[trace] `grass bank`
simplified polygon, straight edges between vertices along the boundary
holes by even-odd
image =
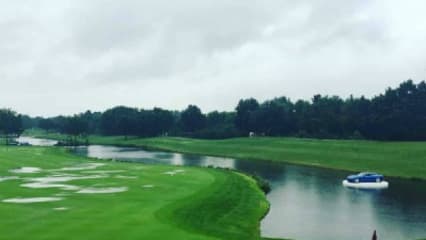
[[[155,138],[132,138],[101,136],[89,136],[90,142],[96,144],[134,146],[145,147],[170,151],[228,157],[252,160],[264,160],[284,162],[352,171],[376,171],[389,176],[408,178],[426,179],[426,142],[385,142],[350,140],[328,140],[285,138],[240,138],[221,140],[205,140],[167,137]],[[45,137],[59,139],[63,136],[56,134],[39,134],[32,134],[38,137]]]
[[[266,212],[268,205],[263,194],[252,179],[240,174],[232,172],[188,167],[158,166],[90,160],[72,155],[62,148],[22,147],[0,147],[0,239],[10,240],[19,239],[149,239],[259,239],[259,221]],[[32,201],[42,197],[54,198],[52,202],[15,203],[20,200]],[[33,167],[27,169],[21,167]]]

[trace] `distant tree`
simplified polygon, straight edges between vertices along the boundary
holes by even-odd
[[[256,99],[250,98],[251,99],[240,100],[237,107],[236,108],[236,113],[235,124],[236,128],[243,132],[246,136],[249,132],[254,131],[255,131],[256,128],[255,113],[259,108],[259,104]]]
[[[402,82],[397,88],[388,88],[382,94],[369,98],[351,96],[345,99],[335,96],[314,95],[311,100],[299,100],[294,103],[286,97],[275,98],[261,103],[252,98],[240,100],[234,112],[219,112],[215,111],[204,115],[197,106],[191,105],[181,112],[155,108],[151,110],[143,110],[121,106],[115,107],[102,113],[98,112],[93,113],[89,111],[78,115],[79,120],[87,123],[87,134],[101,133],[107,135],[133,135],[143,137],[157,136],[166,134],[188,136],[202,138],[225,138],[239,136],[246,136],[251,132],[255,132],[269,136],[292,136],[326,138],[341,138],[387,140],[426,140],[426,83],[423,81],[417,84],[410,80]],[[37,126],[47,130],[56,130],[62,132],[69,132],[69,117],[61,116],[46,119],[21,116],[24,128],[29,128]],[[22,129],[22,125],[13,125],[21,122],[19,115],[9,110],[1,110],[0,115],[0,133],[8,135],[17,135]],[[79,126],[75,120],[72,125]]]
[[[55,126],[56,128],[54,121],[52,119],[46,118],[48,119],[41,119],[38,124],[38,127],[46,131],[47,132],[51,131],[51,130],[55,129]]]
[[[133,134],[136,135],[138,127],[138,122],[139,112],[136,108],[132,108],[121,106],[119,106],[108,110],[103,113],[100,120],[101,126],[101,130],[104,134],[109,135],[121,135],[128,136]]]
[[[67,117],[64,123],[63,133],[68,135],[70,140],[69,144],[74,145],[78,145],[78,137],[81,137],[86,138],[87,136],[88,127],[88,123],[86,119],[85,120],[82,114],[79,115],[75,115],[71,117]],[[86,141],[87,143],[87,138]]]
[[[260,105],[260,108],[256,112],[255,116],[256,120],[256,130],[270,136],[280,136],[288,135],[295,130],[295,123],[293,115],[293,105],[289,99],[282,97],[284,98],[277,98],[270,101],[267,101]]]
[[[174,116],[173,112],[159,108],[155,108],[151,111],[153,112],[154,120],[154,128],[153,135],[155,136],[165,134],[169,132],[173,127],[176,122],[175,116]]]
[[[0,109],[0,133],[4,136],[6,140],[6,144],[8,144],[10,138],[17,137],[23,132],[21,116],[15,112],[9,109]]]
[[[205,127],[206,119],[199,108],[197,106],[193,105],[189,105],[181,114],[180,121],[183,131],[192,133]]]
[[[198,131],[195,137],[209,139],[220,139],[234,137],[239,135],[237,130],[234,125],[235,119],[235,112],[222,112],[214,111],[207,114],[206,119],[206,124],[205,128],[200,131]]]
[[[34,118],[27,115],[21,115],[22,125],[23,129],[27,129],[36,128],[39,126],[39,121],[43,118],[39,117],[34,117]]]

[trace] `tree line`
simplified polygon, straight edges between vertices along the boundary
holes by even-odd
[[[0,109],[0,138],[4,138],[6,144],[9,144],[9,141],[14,138],[18,136],[22,133],[24,129],[23,130],[21,115],[20,115],[13,111],[9,109]]]
[[[316,95],[310,100],[299,100],[294,102],[285,96],[261,102],[253,98],[241,99],[233,112],[221,112],[215,111],[204,114],[198,106],[191,105],[182,111],[173,111],[157,108],[149,110],[120,106],[109,109],[104,112],[93,112],[89,111],[71,116],[59,116],[51,118],[33,118],[26,116],[22,116],[22,124],[24,128],[38,127],[48,131],[53,131],[71,135],[99,134],[106,135],[117,135],[147,137],[170,135],[214,139],[254,135],[267,136],[286,136],[320,138],[354,139],[395,140],[426,140],[426,85],[425,81],[415,84],[411,79],[402,83],[396,88],[389,88],[383,93],[371,98],[351,96],[345,99],[335,96],[328,96]]]

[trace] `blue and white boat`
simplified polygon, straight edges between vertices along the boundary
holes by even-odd
[[[379,189],[388,188],[389,184],[388,182],[384,180],[384,176],[380,174],[372,172],[362,172],[360,173],[355,175],[351,175],[349,176],[342,182],[343,186],[348,187],[354,188],[373,189]]]

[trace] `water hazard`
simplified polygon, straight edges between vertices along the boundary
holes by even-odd
[[[390,185],[388,189],[378,191],[374,190],[367,191],[344,188],[341,183],[347,172],[267,162],[258,162],[233,159],[141,150],[137,148],[132,148],[104,146],[77,147],[74,151],[79,155],[99,158],[156,164],[165,164],[195,166],[210,166],[236,169],[247,173],[259,175],[271,182],[272,190],[267,197],[271,204],[271,210],[261,224],[262,236],[291,238],[302,240],[344,239],[349,240],[370,239],[373,231],[377,230],[380,239],[394,240],[407,239],[420,239],[426,237],[426,181],[413,181],[389,178]]]

